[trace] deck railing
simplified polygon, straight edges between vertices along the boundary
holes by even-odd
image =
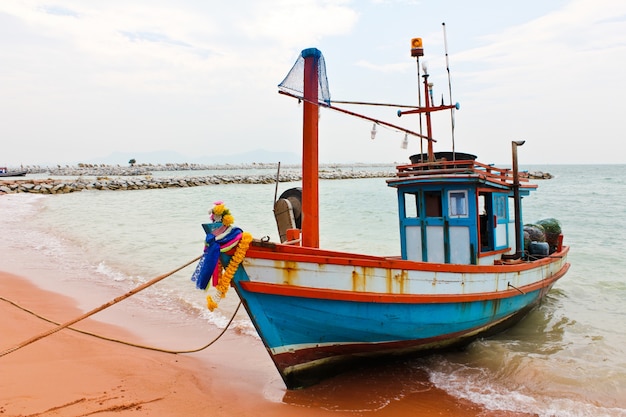
[[[439,160],[434,162],[426,162],[396,166],[397,170],[396,177],[404,179],[415,178],[419,177],[426,178],[433,176],[441,176],[465,174],[478,176],[486,180],[497,182],[510,186],[512,185],[514,180],[512,169],[508,168],[499,168],[492,165],[484,164],[474,160],[457,160],[453,161],[443,160]],[[521,173],[518,181],[528,183],[528,176]],[[529,184],[522,184],[522,187],[534,187]]]

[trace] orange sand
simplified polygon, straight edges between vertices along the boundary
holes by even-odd
[[[314,387],[297,391],[286,391],[260,340],[229,330],[217,343],[201,353],[177,355],[141,349],[99,339],[65,329],[0,358],[0,416],[81,416],[96,415],[100,417],[125,415],[168,416],[359,416],[516,416],[520,414],[493,413],[468,402],[458,400],[433,387],[424,375],[412,375],[412,385],[419,378],[422,388],[401,398],[394,398],[395,389],[387,389],[403,382],[393,376],[393,366],[362,374],[343,375]],[[28,279],[0,272],[0,296],[53,320],[63,323],[82,315],[74,299],[37,288]],[[0,353],[54,327],[0,299]],[[75,327],[121,339],[137,341],[132,328],[122,328],[96,321],[98,315],[79,323]]]

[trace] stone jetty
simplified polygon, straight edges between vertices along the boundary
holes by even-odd
[[[276,182],[276,164],[267,167],[259,164],[240,166],[196,166],[192,169],[188,164],[169,164],[165,166],[141,166],[137,167],[97,166],[61,167],[40,171],[56,178],[39,178],[17,177],[0,181],[0,194],[18,193],[63,194],[86,190],[136,190],[189,187],[224,184],[270,184]],[[389,178],[394,176],[394,167],[390,165],[372,166],[368,165],[360,166],[339,166],[320,167],[319,178],[325,179]],[[194,171],[197,170],[219,170],[219,173],[201,176],[174,174],[170,176],[153,176],[151,171]],[[290,182],[302,180],[298,167],[286,167],[279,175],[279,182]],[[226,172],[247,169],[259,170],[260,174],[244,175],[235,172],[231,174]],[[29,173],[40,173],[35,170],[29,170]],[[267,169],[267,174],[261,173]]]
[[[529,171],[526,176],[530,179],[552,179],[553,175],[547,172],[539,171]]]
[[[131,166],[96,165],[80,164],[76,166],[61,166],[51,167],[31,166],[21,167],[28,171],[28,176],[0,179],[0,194],[20,193],[63,194],[86,190],[136,190],[189,187],[225,184],[270,184],[276,182],[277,164],[208,165],[190,164],[166,164],[160,165],[146,164]],[[319,179],[327,179],[391,178],[395,176],[395,164],[334,164],[320,166]],[[290,182],[301,181],[300,165],[288,165],[280,168],[279,182]],[[553,175],[539,171],[532,171],[522,174],[530,179],[550,179]],[[209,175],[188,175],[195,171],[214,172]],[[237,171],[254,170],[253,175],[243,175]],[[49,174],[50,178],[29,178],[30,174],[39,177]],[[160,172],[160,176],[154,176],[152,172]],[[173,172],[166,177],[162,172]]]

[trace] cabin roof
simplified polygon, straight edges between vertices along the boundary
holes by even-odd
[[[390,187],[402,188],[415,185],[419,186],[432,185],[455,184],[463,183],[468,184],[477,184],[507,191],[513,189],[514,181],[512,169],[506,168],[499,168],[472,160],[460,160],[452,161],[441,160],[433,162],[427,162],[397,166],[396,177],[386,181]],[[527,178],[520,174],[519,182],[520,188],[526,194],[531,190],[536,189],[538,185],[529,183]]]

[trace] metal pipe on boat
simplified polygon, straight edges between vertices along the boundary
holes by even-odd
[[[423,84],[424,82],[425,107],[426,111],[425,114],[426,118],[427,136],[432,138],[432,134],[431,119],[430,110],[431,104],[429,100],[429,94],[432,90],[431,89],[432,84],[428,84],[428,79],[429,75],[427,71],[426,67],[424,67]],[[427,149],[428,155],[428,162],[434,162],[435,159],[434,154],[433,145],[432,141],[429,141]]]
[[[521,258],[522,254],[522,232],[523,228],[521,216],[521,199],[519,190],[520,186],[519,177],[518,166],[517,147],[522,146],[525,142],[523,139],[518,141],[512,141],[512,156],[513,178],[514,204],[515,226],[515,238],[516,246],[515,259]]]
[[[277,170],[275,188],[275,192],[273,204],[275,204],[277,200],[278,187],[280,178],[280,160],[278,163]]]

